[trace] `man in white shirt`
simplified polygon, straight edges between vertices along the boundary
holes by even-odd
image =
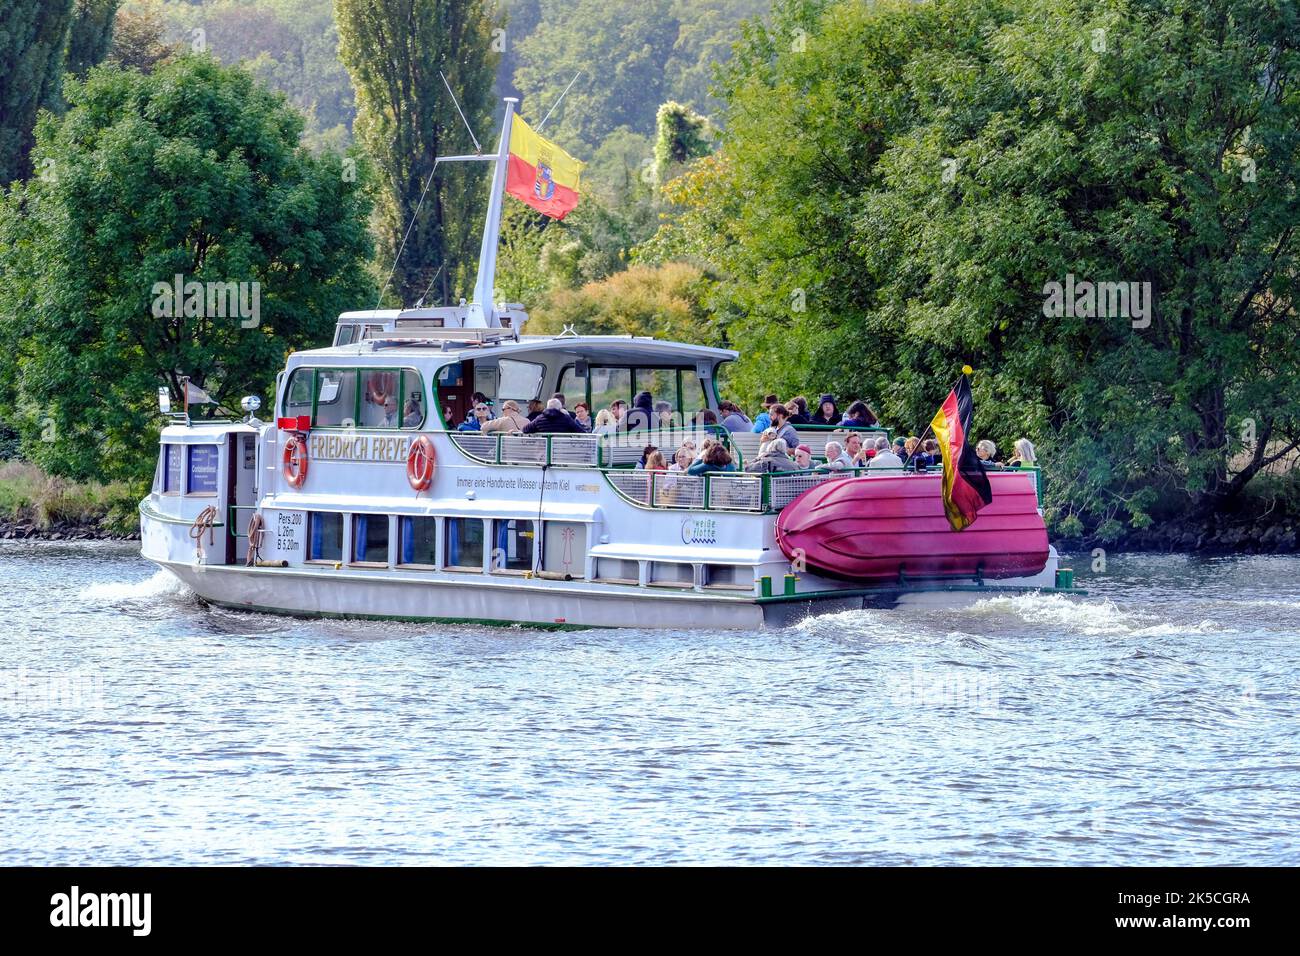
[[[877,439],[875,446],[877,450],[877,454],[867,462],[867,470],[890,471],[902,471],[903,464],[901,458],[891,451],[888,440],[882,437]]]
[[[843,446],[837,441],[828,441],[825,447],[826,462],[817,470],[828,470],[837,471],[854,468],[852,458],[845,452]]]

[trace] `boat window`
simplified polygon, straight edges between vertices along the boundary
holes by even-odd
[[[214,444],[203,444],[187,446],[187,494],[198,496],[216,496],[218,488],[218,446]]]
[[[356,371],[352,369],[318,369],[316,378],[317,382],[317,392],[314,425],[321,427],[355,426]]]
[[[569,365],[562,371],[557,390],[565,395],[569,407],[573,407],[578,401],[587,402],[587,374],[578,375],[575,366]]]
[[[709,407],[709,403],[705,394],[700,377],[694,369],[679,369],[681,388],[681,405],[680,410],[687,422],[694,422],[699,411]]]
[[[503,401],[509,399],[525,402],[539,397],[545,365],[508,359],[502,359],[499,363],[497,390],[497,397]]]
[[[321,561],[338,562],[342,560],[343,550],[343,514],[324,512],[309,512],[308,558],[309,561]]]
[[[620,399],[630,405],[632,400],[632,389],[631,370],[627,368],[606,367],[602,368],[592,367],[590,371],[591,405],[593,412],[609,407],[613,401]]]
[[[400,411],[399,406],[400,389],[399,372],[390,370],[361,370],[361,390],[360,423],[361,427],[374,428],[397,428],[400,423]]]
[[[703,568],[703,583],[705,587],[742,589],[747,590],[752,589],[754,580],[753,568],[733,565],[705,564]]]
[[[610,559],[600,559],[597,563],[596,575],[598,579],[611,582],[639,584],[639,562],[632,560]]]
[[[163,494],[181,494],[183,487],[183,460],[184,446],[179,444],[166,444],[164,448],[163,475]]]
[[[497,368],[493,365],[476,363],[473,369],[474,379],[474,387],[473,391],[481,393],[490,399],[495,399],[497,395]]]
[[[535,524],[532,520],[498,519],[493,521],[493,547],[491,567],[492,571],[532,571],[535,545]]]
[[[340,325],[336,334],[335,345],[350,345],[356,340],[357,326],[353,325]]]
[[[635,372],[635,395],[647,390],[651,395],[654,407],[662,409],[662,403],[667,403],[667,411],[661,411],[655,424],[659,427],[672,427],[680,424],[680,418],[674,414],[679,411],[677,369],[651,369],[637,368]]]
[[[389,520],[387,515],[370,515],[358,514],[353,516],[352,542],[353,562],[359,563],[387,565],[388,559]]]
[[[436,519],[432,517],[403,516],[400,520],[400,552],[398,556],[398,566],[436,567],[437,562],[436,539]]]
[[[401,374],[401,384],[399,393],[403,398],[401,409],[401,428],[419,428],[423,426],[425,419],[424,384],[421,374],[413,369],[402,369]]]
[[[295,417],[303,415],[312,415],[312,402],[314,373],[314,369],[301,367],[294,370],[285,391],[282,412],[286,417]]]
[[[447,518],[446,523],[446,566],[451,569],[479,571],[483,570],[484,544],[483,520],[476,518]]]
[[[544,526],[543,549],[543,571],[571,578],[585,578],[586,540],[586,525],[578,522],[545,521]]]
[[[694,587],[694,566],[690,564],[671,562],[652,562],[648,579],[650,583],[663,586],[686,587]]]

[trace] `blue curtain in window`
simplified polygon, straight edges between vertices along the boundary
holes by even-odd
[[[494,568],[498,566],[496,561],[500,560],[499,568],[505,568],[508,564],[508,560],[509,554],[508,549],[509,521],[500,521],[495,523],[497,530],[497,536],[496,548],[498,549],[499,559],[495,555],[492,564]]]
[[[459,565],[459,519],[447,519],[448,564],[454,566]]]
[[[367,537],[367,516],[363,515],[357,515],[354,521],[354,561],[363,561],[365,558],[365,553]]]
[[[309,560],[316,560],[320,558],[323,550],[323,539],[322,516],[318,514],[312,514],[310,517],[311,533]]]
[[[413,519],[409,517],[402,517],[401,522],[401,563],[409,564],[414,562],[414,526]]]

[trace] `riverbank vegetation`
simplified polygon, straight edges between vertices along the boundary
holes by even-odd
[[[0,365],[0,418],[19,431],[22,453],[59,475],[140,480],[152,469],[153,389],[195,372],[228,404],[268,385],[288,349],[323,341],[340,309],[455,302],[472,284],[485,184],[464,170],[432,169],[432,154],[474,150],[437,73],[446,72],[480,141],[495,139],[499,94],[522,94],[521,113],[538,124],[574,80],[545,132],[587,162],[581,206],[562,223],[511,206],[503,230],[498,289],[531,307],[534,330],[649,334],[740,349],[725,389],[751,411],[764,393],[865,395],[896,431],[920,433],[964,363],[975,366],[976,438],[1032,438],[1042,455],[1050,527],[1067,540],[1161,546],[1262,536],[1288,542],[1299,506],[1292,468],[1300,445],[1299,330],[1294,301],[1300,217],[1300,18],[1292,4],[1228,0],[879,0],[643,0],[637,4],[558,0],[386,0],[378,5],[326,0],[20,0],[31,43],[0,49],[0,69],[33,77],[0,129],[0,165],[15,181],[0,208],[0,326],[17,347]],[[181,319],[162,328],[150,312],[146,272],[195,271],[209,257],[212,277],[261,280],[272,300],[260,330],[213,329]],[[268,174],[258,149],[302,176],[216,231],[199,228]],[[134,134],[165,92],[210,119],[191,123],[177,112],[141,142]],[[177,206],[146,241],[108,210]],[[259,118],[254,140],[214,133],[246,113]],[[217,254],[232,247],[255,250],[242,260]]]

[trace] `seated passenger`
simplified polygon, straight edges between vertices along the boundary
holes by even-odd
[[[547,401],[546,410],[532,420],[523,430],[524,434],[583,433],[580,425],[565,411],[561,402],[557,398],[552,398]]]
[[[675,418],[671,403],[661,400],[654,403],[654,421],[658,428],[671,428],[675,426]]]
[[[794,456],[794,460],[797,466],[801,470],[810,470],[812,466],[812,455],[810,447],[805,444],[801,444],[795,449]]]
[[[627,412],[626,416],[620,423],[621,429],[627,431],[652,428],[656,423],[656,419],[651,392],[643,391],[635,395],[633,408]]]
[[[644,458],[644,464],[643,466],[646,471],[667,471],[667,464],[661,451],[651,446]]]
[[[458,431],[466,432],[469,431],[481,431],[483,427],[489,420],[489,410],[486,404],[479,403],[474,406],[472,413],[472,417],[458,426]]]
[[[877,418],[871,411],[866,402],[859,400],[851,404],[839,424],[849,427],[869,427],[877,424]]]
[[[902,459],[890,449],[890,442],[882,436],[875,441],[876,453],[871,459],[867,466],[868,470],[881,471],[901,471],[903,466]]]
[[[1000,470],[1002,466],[995,461],[993,457],[997,451],[995,443],[990,440],[985,439],[978,442],[976,446],[976,454],[982,467],[988,470]]]
[[[807,400],[804,396],[800,395],[794,397],[787,403],[787,407],[790,412],[790,422],[794,425],[804,425],[812,423],[812,419],[809,413]]]
[[[716,427],[719,423],[717,413],[711,409],[705,408],[696,413],[694,423],[696,427],[704,429]]]
[[[772,427],[776,430],[777,436],[785,441],[788,448],[795,448],[801,443],[795,429],[789,422],[789,412],[787,407],[778,404],[773,406],[771,413],[772,419]]]
[[[1035,447],[1027,438],[1017,439],[1014,445],[1016,454],[1007,462],[1008,467],[1031,467],[1037,464]]]
[[[759,414],[755,417],[751,430],[753,433],[760,434],[771,425],[770,411],[772,407],[778,404],[778,397],[774,394],[768,394],[764,399],[762,405],[762,409]]]
[[[736,468],[731,456],[723,444],[716,442],[710,445],[702,458],[689,466],[688,475],[699,475],[722,472],[735,472]]]
[[[418,400],[414,399],[410,399],[405,403],[402,427],[407,428],[414,428],[419,427],[423,420],[423,413]]]
[[[847,467],[858,467],[870,456],[865,453],[864,445],[861,434],[851,432],[846,436],[843,448],[843,453],[848,459],[850,463]],[[828,461],[830,456],[828,451]]]
[[[590,414],[589,408],[585,402],[580,402],[575,405],[572,413],[575,420],[583,429],[583,431],[590,433],[593,427],[593,423]]]
[[[755,473],[785,472],[798,470],[798,466],[789,456],[788,451],[789,447],[785,440],[780,438],[774,438],[763,446],[758,456],[744,468],[746,472]]]
[[[533,399],[528,401],[526,417],[531,421],[536,419],[544,411],[544,407],[542,403],[539,399]]]
[[[828,441],[825,446],[826,462],[818,467],[818,471],[839,471],[854,468],[853,457],[846,453],[845,448],[837,441]],[[858,438],[857,444],[860,448],[861,442],[860,437],[851,434],[849,439]]]
[[[686,472],[694,460],[695,454],[694,446],[684,444],[674,452],[673,462],[668,468],[668,472]]]
[[[529,423],[528,418],[522,414],[516,401],[507,399],[502,405],[502,413],[500,417],[490,420],[483,425],[481,430],[485,433],[520,433]]]
[[[842,418],[832,394],[825,394],[820,397],[818,411],[811,417],[811,424],[833,426],[841,423]]]
[[[741,432],[748,431],[753,427],[753,423],[736,404],[727,399],[719,403],[719,409],[722,415],[721,425],[729,432]]]
[[[483,405],[488,409],[488,419],[495,417],[492,412],[491,403],[485,394],[481,392],[474,392],[471,398],[471,408],[465,419],[465,424],[472,424],[476,418],[476,406]],[[481,430],[472,428],[460,430]]]

